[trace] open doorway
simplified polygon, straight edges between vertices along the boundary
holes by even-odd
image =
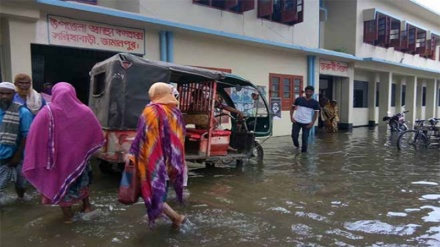
[[[324,99],[328,99],[329,100],[333,99],[333,88],[334,78],[335,77],[331,76],[320,75],[319,84],[319,93],[318,98],[321,108],[323,107],[325,102]],[[324,124],[320,116],[318,119],[318,127],[321,128],[325,125]]]
[[[32,66],[32,76],[34,89],[40,92],[42,89],[44,83],[49,82],[53,84],[60,82],[67,82],[73,85],[76,90],[77,96],[84,104],[88,104],[89,87],[90,79],[89,72],[96,63],[104,60],[116,54],[115,52],[65,47],[60,46],[31,44]]]
[[[331,100],[333,97],[333,89],[334,77],[330,76],[322,76],[321,74],[319,82],[319,100],[321,104],[323,102],[321,101],[324,97]]]

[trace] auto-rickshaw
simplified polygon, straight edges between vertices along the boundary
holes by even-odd
[[[114,165],[123,164],[125,155],[128,151],[136,133],[138,118],[145,106],[149,101],[148,91],[151,85],[156,82],[165,82],[175,86],[179,94],[179,107],[183,115],[186,125],[185,155],[187,161],[204,163],[210,167],[220,160],[225,163],[235,161],[238,166],[248,161],[262,162],[264,153],[259,140],[265,141],[272,135],[272,119],[267,102],[257,87],[247,80],[235,75],[224,72],[145,59],[129,54],[121,53],[95,65],[90,72],[91,81],[90,86],[89,106],[96,115],[102,126],[106,141],[104,147],[95,155],[100,161],[99,168],[104,174],[114,170]],[[244,105],[243,101],[234,100],[240,92],[247,95],[246,114],[242,117],[235,113],[230,113],[215,108],[216,104],[221,103],[236,108]]]

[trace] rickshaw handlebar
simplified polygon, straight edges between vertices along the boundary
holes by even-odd
[[[247,117],[243,115],[239,115],[239,117],[237,117],[232,116],[231,114],[222,112],[223,113],[217,114],[219,115],[214,115],[214,117],[228,116],[229,117],[234,120],[238,120],[237,119],[238,118],[239,121],[240,120],[244,121]]]

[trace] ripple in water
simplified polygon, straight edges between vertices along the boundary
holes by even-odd
[[[422,198],[426,200],[436,200],[440,199],[440,194],[426,194],[428,195],[423,195]]]
[[[407,215],[407,213],[399,212],[388,212],[387,215],[389,217],[406,217]]]
[[[426,216],[422,218],[425,222],[440,222],[440,209],[439,207],[429,206],[422,206],[421,209],[431,209],[432,211]]]
[[[416,230],[420,226],[415,224],[410,224],[402,226],[395,226],[376,220],[363,220],[355,222],[345,223],[344,226],[345,228],[352,231],[357,231],[374,234],[389,235],[398,235],[396,236],[412,235]]]
[[[418,182],[413,182],[410,184],[425,185],[437,185],[439,184],[435,182],[421,181],[416,181]]]

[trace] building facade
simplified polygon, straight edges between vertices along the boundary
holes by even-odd
[[[404,104],[408,111],[407,118],[412,122],[417,118],[440,117],[440,15],[424,8],[411,1],[373,0],[369,1],[351,0],[237,0],[233,1],[189,0],[158,1],[144,0],[83,0],[79,1],[37,0],[7,1],[0,2],[1,25],[0,42],[1,79],[10,81],[17,72],[32,74],[35,89],[39,90],[44,82],[68,81],[74,85],[81,100],[87,102],[89,90],[89,72],[93,65],[119,52],[127,52],[148,58],[188,65],[219,69],[240,75],[265,89],[267,101],[281,102],[281,118],[274,121],[273,135],[290,135],[290,106],[306,85],[314,85],[317,99],[325,97],[339,101],[341,128],[349,129],[353,127],[383,124],[381,118],[387,114],[401,111]]]

